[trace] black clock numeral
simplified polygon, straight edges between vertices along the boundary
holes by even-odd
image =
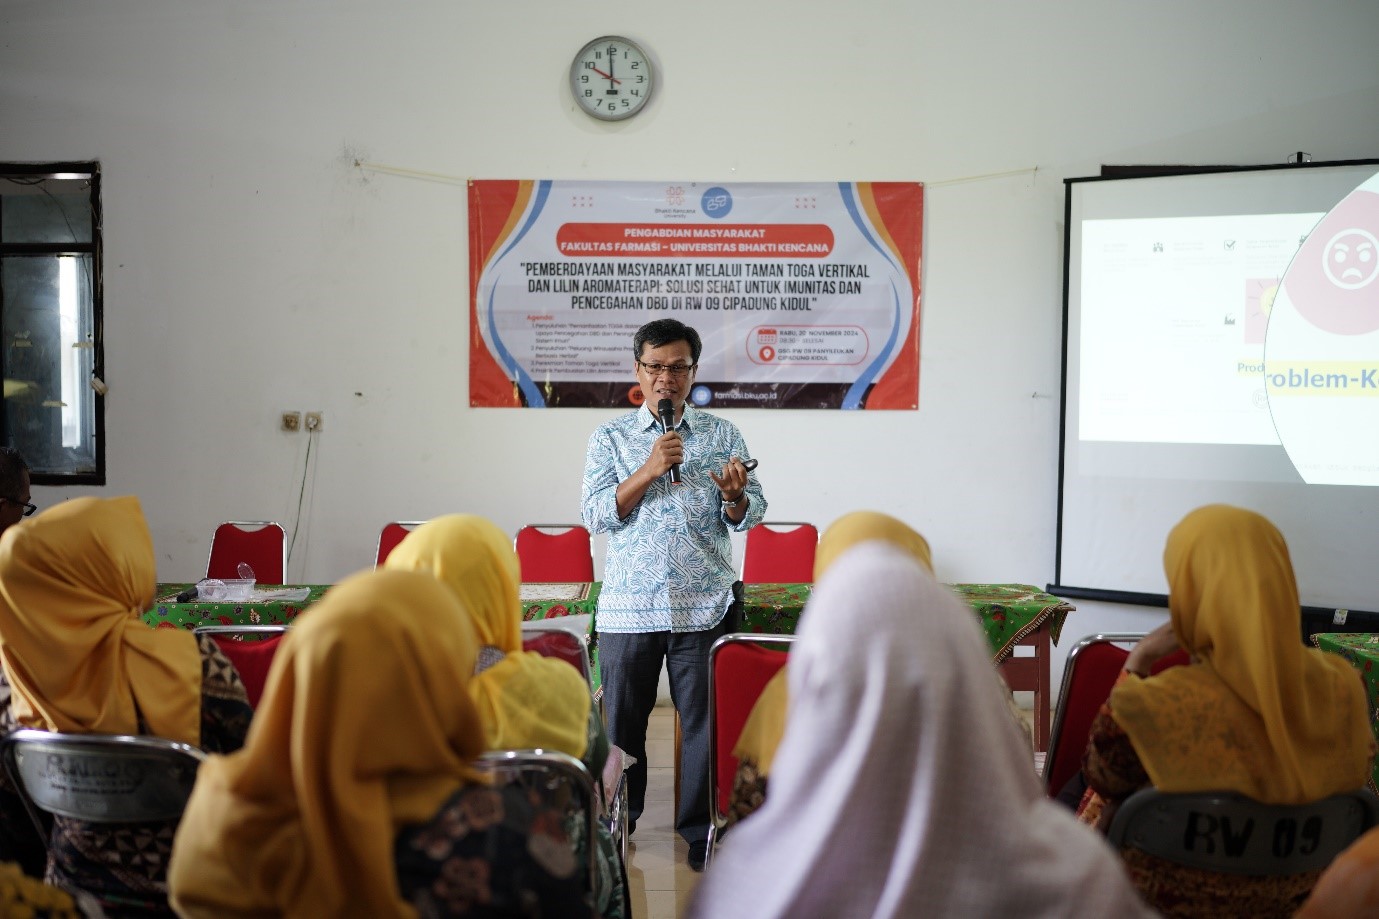
[[[640,68],[641,62],[637,61],[633,61],[631,64],[631,69],[636,70]]]
[[[588,98],[593,97],[593,89],[586,89],[584,92],[585,97]]]

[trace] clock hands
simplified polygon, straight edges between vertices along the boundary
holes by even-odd
[[[576,57],[571,69],[571,89],[578,103],[586,113],[600,119],[614,121],[632,116],[644,106],[651,91],[653,76],[653,65],[643,50],[629,40],[615,36],[604,36],[585,45]],[[616,65],[619,58],[624,62],[621,68]]]

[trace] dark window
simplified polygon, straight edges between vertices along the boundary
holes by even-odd
[[[0,373],[3,377],[3,410],[0,414],[0,440],[23,453],[34,484],[105,484],[102,317],[101,218],[99,164],[89,163],[0,164]]]

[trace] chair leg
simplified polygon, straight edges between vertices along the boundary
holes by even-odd
[[[717,838],[717,826],[711,819],[708,834],[704,870],[708,870],[713,860]]]
[[[628,855],[628,841],[629,837],[628,828],[627,809],[628,793],[625,777],[620,782],[615,798],[615,805],[617,816],[618,833],[616,837],[618,839],[621,855],[625,865]]]

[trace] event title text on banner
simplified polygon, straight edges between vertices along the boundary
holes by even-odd
[[[908,409],[917,408],[923,187],[916,183],[660,183],[473,180],[470,184],[471,405],[492,407],[633,406],[642,400],[633,372],[632,337],[638,327],[656,318],[674,317],[698,330],[704,345],[690,401],[701,407]]]

